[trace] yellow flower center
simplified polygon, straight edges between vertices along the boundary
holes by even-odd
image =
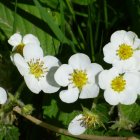
[[[98,115],[96,114],[91,113],[88,113],[84,114],[82,118],[79,120],[82,120],[81,126],[82,125],[88,128],[94,126],[95,128],[96,124],[100,124],[100,120]]]
[[[23,55],[23,49],[25,45],[22,43],[20,43],[16,48],[16,50],[15,51],[20,54]]]
[[[71,79],[69,79],[73,81],[72,82],[75,86],[81,90],[82,89],[84,85],[86,85],[88,80],[86,72],[82,70],[76,70],[78,69],[74,70],[74,71],[71,75]]]
[[[43,74],[47,72],[47,68],[45,67],[44,69],[43,65],[44,67],[44,62],[42,61],[39,60],[41,59],[35,59],[37,60],[32,59],[28,64],[30,68],[30,73],[34,75],[36,79],[37,78],[39,81],[39,78],[44,76],[45,75]]]
[[[121,58],[119,59],[125,60],[130,59],[128,58],[132,57],[133,53],[133,51],[132,47],[126,44],[121,44],[119,47],[118,51],[117,49],[117,55]]]
[[[123,79],[123,76],[118,76],[114,78],[111,82],[111,88],[115,91],[119,93],[120,92],[124,90],[126,85],[126,80]]]

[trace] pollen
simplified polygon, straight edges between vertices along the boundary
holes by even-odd
[[[39,80],[39,78],[43,77],[46,72],[47,72],[47,68],[45,67],[44,69],[44,62],[39,59],[34,60],[36,59],[32,59],[28,64],[30,68],[30,74],[33,74],[35,77],[36,78]]]
[[[94,114],[89,112],[85,114],[84,114],[82,118],[79,120],[83,120],[82,121],[81,125],[86,127],[89,128],[93,126],[94,127],[96,127],[96,124],[100,125],[100,119],[98,115],[94,113]]]
[[[16,52],[21,54],[22,56],[23,54],[23,49],[25,45],[22,43],[20,43],[16,48],[15,52],[16,50]]]
[[[133,51],[134,51],[130,45],[125,44],[121,44],[119,47],[118,51],[117,49],[117,54],[120,58],[122,60],[126,60],[133,56]]]
[[[71,79],[70,79],[75,86],[81,90],[82,89],[84,85],[86,85],[88,80],[87,76],[86,71],[80,70],[76,70],[78,69],[74,70],[74,71],[71,75]]]
[[[125,88],[126,84],[126,80],[123,79],[123,76],[118,76],[114,78],[111,82],[111,88],[115,91],[119,93],[123,91]]]

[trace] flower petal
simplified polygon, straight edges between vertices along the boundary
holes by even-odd
[[[41,91],[41,87],[39,86],[39,82],[38,81],[33,75],[29,74],[29,75],[24,76],[25,81],[27,86],[32,92],[37,94]]]
[[[124,43],[124,38],[127,32],[123,30],[119,30],[115,32],[111,35],[111,40],[110,38],[111,42],[115,45],[118,46],[123,43]]]
[[[112,68],[108,70],[103,70],[99,75],[99,84],[100,88],[105,89],[106,89],[110,87],[110,83],[113,78],[119,75],[119,72],[116,68]]]
[[[59,61],[56,57],[52,56],[48,56],[50,55],[46,56],[43,58],[44,64],[46,67],[47,65],[48,71],[51,67],[55,67],[60,65],[60,63]]]
[[[103,49],[104,56],[103,60],[104,58],[104,61],[110,64],[113,64],[116,59],[118,59],[117,55],[116,54],[116,48],[114,48],[112,43],[109,43],[105,45]]]
[[[80,69],[84,70],[91,62],[89,57],[86,55],[82,53],[78,53],[73,55],[72,55],[69,60],[68,63],[70,65],[74,68],[72,69]]]
[[[29,72],[29,68],[28,65],[20,54],[19,55],[18,53],[14,55],[13,58],[14,63],[16,66],[21,75],[23,76]]]
[[[7,100],[7,94],[5,90],[1,87],[0,88],[0,104],[4,104]]]
[[[81,125],[82,124],[82,120],[80,119],[84,116],[81,114],[77,116],[70,122],[70,123],[68,127],[68,131],[72,134],[75,135],[79,135],[85,132],[86,129],[87,128]]]
[[[48,83],[51,81],[48,82],[46,77],[45,77],[41,78],[41,80],[39,82],[40,86],[43,91],[43,92],[48,93],[53,93],[57,92],[60,88],[61,87],[57,84],[56,83],[56,82],[52,84]]]
[[[31,59],[36,58],[36,59],[43,58],[43,50],[42,49],[39,45],[35,44],[37,45],[33,44],[27,44],[29,45],[25,45],[23,49],[23,55],[26,61],[30,61]]]
[[[35,44],[40,46],[40,43],[37,37],[31,34],[26,34],[23,38],[23,43],[26,44],[30,43]]]
[[[126,87],[128,90],[137,91],[138,87],[139,89],[140,78],[140,74],[135,72],[136,73],[126,73],[124,74],[124,78],[126,81]]]
[[[91,63],[86,69],[86,70],[88,77],[88,82],[90,82],[94,83],[95,81],[95,77],[99,72],[103,70],[102,66],[98,64],[94,63]]]
[[[60,66],[56,72],[54,76],[54,77],[56,81],[59,85],[64,87],[66,86],[71,82],[69,81],[70,75],[73,71],[73,69],[71,68],[72,67],[66,64],[64,64]]]
[[[134,32],[130,31],[126,32],[126,35],[124,37],[124,43],[125,43],[132,46],[133,48],[133,44],[136,38],[138,38],[136,34]]]
[[[54,79],[54,73],[56,72],[57,68],[58,67],[52,67],[46,75],[47,76],[42,77],[39,82],[41,89],[46,93],[52,93],[57,92],[60,88],[60,87],[56,82]]]
[[[16,33],[14,34],[9,38],[8,43],[13,46],[14,46],[13,50],[14,49],[16,45],[17,47],[22,41],[22,35],[21,37],[20,33]]]
[[[135,102],[137,98],[137,93],[136,95],[135,91],[131,90],[126,90],[121,94],[120,92],[119,100],[121,104],[128,105],[135,103]]]
[[[59,95],[60,99],[64,102],[68,103],[72,103],[76,101],[78,99],[79,91],[77,88],[72,88],[70,89],[61,91]]]
[[[98,96],[99,92],[99,87],[95,84],[88,84],[84,86],[80,94],[79,98],[84,99],[90,98],[94,98]]]
[[[137,68],[137,62],[135,58],[133,57],[132,57],[128,59],[124,61],[124,60],[117,61],[117,62],[113,64],[113,66],[120,70],[122,73],[124,72],[136,70]]]
[[[112,90],[111,89],[107,89],[106,91],[105,89],[104,96],[104,97],[106,101],[107,102],[111,105],[116,105],[120,102],[119,101],[118,93],[116,93]],[[119,94],[121,94],[120,92]]]

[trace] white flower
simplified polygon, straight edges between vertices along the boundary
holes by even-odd
[[[25,45],[32,43],[30,44],[35,44],[39,46],[40,46],[40,42],[39,42],[38,38],[31,34],[26,34],[23,38],[22,35],[20,33],[16,33],[14,34],[9,38],[8,42],[12,47],[13,45],[12,51],[13,51],[17,50],[15,51],[20,52],[22,51],[24,46],[27,46]]]
[[[95,81],[95,77],[102,69],[102,68],[99,64],[93,63],[92,63],[87,55],[80,53],[78,53],[71,56],[68,62],[68,64],[64,64],[59,67],[54,76],[57,83],[63,87],[64,87],[68,86],[68,90],[65,90],[61,91],[59,95],[61,100],[67,103],[71,103],[76,101],[78,98],[78,97],[82,99],[91,98],[97,97],[99,92],[99,88],[96,83]],[[80,92],[80,96],[79,94]]]
[[[103,125],[98,115],[90,112],[83,114],[81,114],[77,115],[69,124],[68,129],[69,133],[73,134],[74,135],[79,135],[85,132],[86,130],[87,129],[91,127],[96,127],[96,125]]]
[[[53,75],[59,65],[59,61],[56,57],[52,56],[43,56],[43,52],[42,49],[34,44],[34,47],[32,44],[28,44],[28,47],[25,47],[23,50],[23,56],[17,53],[14,56],[14,61],[21,75],[24,77],[26,84],[30,90],[34,93],[38,93],[42,90],[46,93],[52,93],[58,91],[60,87],[55,81]]]
[[[138,62],[140,58],[140,49],[139,51],[140,44],[140,40],[135,33],[134,33],[130,31],[127,32],[123,30],[121,30],[113,33],[111,37],[110,42],[104,46],[103,50],[104,56],[104,61],[110,64],[114,64],[112,65],[118,68],[124,72],[127,71],[137,71],[139,69],[138,66]]]
[[[1,87],[0,88],[0,104],[4,104],[7,100],[7,94],[5,90]]]
[[[106,91],[104,91],[104,97],[107,102],[111,105],[116,105],[120,103],[123,104],[127,105],[135,103],[136,99],[137,99],[137,95],[140,91],[140,89],[139,85],[140,81],[139,74],[137,73],[128,72],[126,73],[121,73],[118,69],[114,68],[109,69],[111,70],[106,70],[102,71],[99,75],[99,86]]]

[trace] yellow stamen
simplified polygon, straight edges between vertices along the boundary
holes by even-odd
[[[82,89],[84,85],[86,85],[88,80],[86,72],[82,70],[76,70],[78,69],[74,70],[74,71],[71,75],[71,79],[69,80],[72,80],[73,84],[78,88],[81,90]]]
[[[21,54],[22,56],[23,54],[23,49],[25,45],[22,43],[18,45],[15,50],[16,52]]]
[[[83,120],[81,125],[82,125],[88,128],[94,126],[95,127],[97,123],[99,125],[100,124],[100,120],[98,115],[97,114],[88,112],[89,113],[84,114],[82,118],[79,120]]]
[[[41,59],[37,59],[35,62],[34,59],[32,59],[28,64],[30,68],[30,73],[34,75],[36,79],[37,78],[38,79],[44,75],[44,73],[48,72],[47,71],[47,68],[43,68],[44,64],[44,62],[42,61],[39,60]]]
[[[126,60],[133,56],[133,50],[131,46],[126,44],[121,44],[119,47],[118,51],[117,49],[117,54],[120,58],[122,60]]]
[[[123,76],[118,76],[114,78],[111,82],[111,88],[115,91],[119,93],[120,92],[124,90],[126,85],[126,80],[123,79]]]

